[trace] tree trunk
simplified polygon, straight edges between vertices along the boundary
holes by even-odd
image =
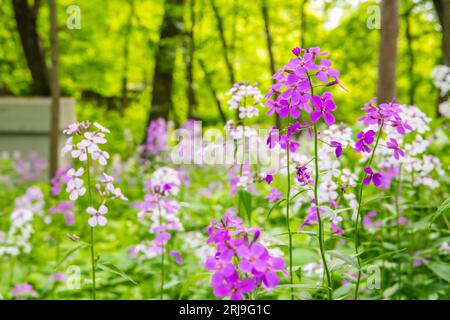
[[[194,31],[196,22],[195,7],[195,0],[190,0],[189,4],[190,14],[190,28],[188,32],[187,47],[187,52],[185,55],[185,62],[186,72],[187,88],[188,110],[188,119],[194,119],[194,111],[197,105],[194,84],[194,72],[193,68],[195,48],[194,35]]]
[[[210,0],[211,5],[216,19],[217,25],[222,46],[222,50],[224,57],[225,63],[229,74],[230,84],[232,86],[233,86],[235,82],[235,78],[234,69],[229,56],[229,52],[227,42],[225,36],[222,17],[220,15],[219,10],[215,3],[215,0]]]
[[[407,45],[409,60],[408,70],[409,86],[409,104],[414,106],[415,102],[415,97],[416,83],[414,75],[414,70],[415,58],[413,48],[413,37],[411,31],[411,22],[412,18],[411,16],[414,6],[412,6],[404,13],[405,21],[405,36],[407,41]]]
[[[442,63],[450,67],[450,0],[433,0],[436,11],[438,16],[442,31],[442,45],[441,43],[442,51]],[[450,97],[450,93],[447,93],[447,95],[442,97],[439,93],[439,97],[437,106],[444,101],[447,101]],[[436,109],[436,115],[440,115],[439,111]]]
[[[398,0],[382,0],[381,9],[381,27],[379,53],[378,68],[378,90],[377,94],[379,103],[389,102],[396,94],[396,75],[397,53],[397,43],[399,28],[399,5]]]
[[[122,106],[120,112],[123,114],[128,105],[128,76],[129,54],[129,46],[131,34],[133,18],[134,16],[134,4],[133,0],[129,0],[130,11],[129,14],[126,27],[125,34],[123,50],[123,60],[122,81],[121,96],[122,102]]]
[[[162,25],[160,33],[160,39],[155,54],[155,60],[152,91],[151,109],[147,123],[147,127],[152,120],[160,118],[167,120],[169,119],[169,113],[172,108],[172,101],[173,77],[177,47],[179,46],[182,34],[183,10],[184,0],[166,0],[164,4],[164,13]]]
[[[275,74],[276,70],[275,66],[275,62],[273,52],[272,38],[271,36],[269,24],[269,12],[268,7],[267,0],[263,0],[262,3],[261,9],[264,22],[266,41],[269,58],[270,66],[270,71],[272,76]],[[281,128],[281,120],[277,113],[276,115],[275,113],[275,123],[278,128]],[[276,82],[272,77],[272,83]]]
[[[38,4],[33,8],[29,7],[27,0],[12,0],[16,23],[25,57],[28,66],[31,73],[33,84],[32,83],[33,93],[42,96],[48,96],[50,93],[50,88],[49,75],[45,60],[44,54],[41,46],[37,31],[36,22],[37,18]]]
[[[58,167],[58,160],[59,122],[59,100],[60,96],[59,73],[59,56],[58,33],[58,27],[56,5],[56,0],[49,0],[50,14],[50,20],[51,24],[50,29],[51,51],[51,98],[51,115],[50,124],[51,124],[49,161],[50,165],[49,172],[49,177],[52,178]]]
[[[214,99],[220,116],[225,125],[227,121],[226,116],[222,108],[220,100],[215,89],[210,75],[203,60],[199,58],[199,64],[204,74],[205,82],[211,93]]]

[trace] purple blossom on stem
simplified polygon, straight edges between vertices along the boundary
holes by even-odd
[[[342,144],[340,142],[336,141],[331,141],[330,144],[331,147],[334,148],[335,148],[335,154],[336,158],[339,158],[342,154]]]
[[[183,264],[183,260],[179,252],[174,250],[170,251],[170,256],[174,257],[177,264],[179,265]]]
[[[315,109],[310,116],[310,120],[314,123],[318,121],[322,117],[327,125],[331,125],[335,123],[335,116],[329,111],[333,111],[337,108],[334,103],[331,99],[331,93],[325,92],[322,97],[316,95],[311,98],[311,102]]]
[[[374,142],[374,137],[376,134],[376,132],[372,130],[365,131],[367,132],[361,131],[357,136],[358,140],[355,145],[355,151],[358,152],[362,152],[371,153],[371,148],[367,146],[371,144]]]
[[[377,187],[381,185],[381,183],[382,175],[379,173],[374,173],[372,169],[373,168],[367,167],[363,169],[365,170],[364,171],[367,175],[364,179],[363,181],[364,185],[369,185],[372,181],[375,187]]]
[[[400,157],[404,157],[405,155],[404,151],[400,148],[396,139],[392,138],[390,138],[390,139],[387,143],[387,145],[389,149],[393,149],[393,155],[396,160],[399,160]]]
[[[279,189],[275,188],[271,188],[271,190],[269,194],[264,197],[264,198],[269,200],[269,202],[273,202],[279,200],[283,195],[283,193],[277,190]]]

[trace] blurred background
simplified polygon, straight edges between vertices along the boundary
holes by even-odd
[[[328,1],[304,0],[111,0],[107,1],[91,0],[70,1],[62,0],[0,0],[0,96],[8,101],[6,109],[0,109],[0,135],[11,134],[8,124],[22,115],[7,113],[17,103],[4,97],[23,97],[54,96],[46,104],[49,110],[41,116],[45,121],[35,117],[40,113],[25,109],[19,113],[33,114],[15,127],[14,131],[28,130],[30,136],[38,129],[28,129],[30,123],[48,121],[41,135],[51,134],[52,123],[89,119],[95,119],[106,124],[114,134],[114,148],[125,154],[143,141],[149,120],[161,117],[173,120],[177,126],[189,118],[200,119],[207,125],[222,125],[236,115],[228,109],[226,92],[238,81],[258,82],[264,94],[272,83],[271,75],[292,57],[291,49],[296,46],[307,47],[319,46],[330,53],[329,58],[341,73],[340,79],[349,92],[338,90],[335,99],[338,105],[337,119],[354,123],[362,105],[377,94],[383,101],[396,96],[400,104],[415,104],[431,117],[439,117],[438,106],[442,100],[431,76],[433,68],[440,64],[449,65],[450,0]],[[59,111],[70,115],[52,115],[60,104],[74,106],[74,111]],[[273,122],[262,111],[256,122]]]

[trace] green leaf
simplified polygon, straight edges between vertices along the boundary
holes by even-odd
[[[104,261],[100,261],[97,265],[99,269],[119,276],[129,281],[135,285],[138,285],[133,279],[126,274],[120,269],[111,263],[109,262]]]
[[[426,264],[430,270],[431,270],[439,277],[443,279],[448,282],[450,282],[450,266],[447,264],[439,262],[427,262]]]
[[[435,214],[432,216],[430,224],[431,223],[435,221],[438,217],[444,214],[446,215],[450,213],[450,197],[449,197],[441,204]]]
[[[277,201],[270,209],[267,215],[266,219],[268,219],[273,210],[278,206],[285,201],[286,201],[286,199],[282,199],[278,201]]]
[[[211,276],[211,274],[209,273],[199,273],[189,278],[183,285],[179,295],[179,299],[183,299],[182,298],[191,288],[196,286],[198,282],[199,282]]]
[[[328,253],[328,254],[347,263],[352,266],[358,270],[360,270],[360,269],[357,263],[354,258],[348,255],[342,253],[336,250],[330,250],[325,252]]]
[[[55,267],[55,270],[61,266],[61,265],[65,260],[71,256],[76,252],[87,247],[90,247],[90,244],[86,243],[82,243],[77,246],[69,250],[57,264]]]
[[[238,191],[239,201],[239,210],[240,212],[241,203],[242,203],[246,212],[247,217],[249,222],[251,222],[252,204],[252,194],[247,191],[242,189]]]

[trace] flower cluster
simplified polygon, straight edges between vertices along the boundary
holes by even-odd
[[[379,143],[379,147],[376,152],[378,159],[379,174],[382,175],[380,179],[372,180],[372,182],[377,183],[381,189],[385,189],[389,188],[393,179],[400,174],[400,164],[402,167],[402,171],[409,174],[403,175],[408,178],[414,175],[414,179],[410,182],[415,186],[423,185],[435,189],[440,185],[437,180],[433,178],[433,171],[442,176],[445,172],[442,170],[440,160],[433,156],[426,154],[427,149],[430,144],[429,140],[424,138],[424,134],[430,130],[428,125],[431,119],[424,114],[418,107],[414,106],[397,105],[395,107],[397,111],[397,118],[402,120],[396,121],[403,123],[403,129],[399,130],[399,126],[384,125],[382,129],[384,134],[380,136]],[[372,124],[367,126],[366,132],[379,130],[378,124]],[[371,152],[363,154],[362,161],[367,161],[371,156]],[[356,150],[358,142],[356,143],[355,148]]]
[[[78,123],[71,124],[68,128],[63,130],[63,133],[69,136],[61,152],[63,156],[68,153],[74,158],[85,164],[85,167],[76,168],[70,168],[65,172],[66,190],[69,195],[70,200],[74,201],[86,194],[87,190],[84,184],[83,177],[90,178],[90,167],[91,159],[98,162],[102,166],[106,166],[108,158],[110,158],[109,153],[101,149],[99,145],[107,143],[106,134],[111,133],[108,129],[96,122],[92,124],[88,121]],[[88,220],[90,227],[103,226],[108,222],[104,215],[109,211],[105,202],[119,199],[127,201],[120,188],[114,186],[114,178],[103,172],[101,176],[97,181],[95,188],[102,199],[102,202],[98,209],[89,206],[86,211],[92,216]],[[64,211],[61,213],[68,214],[68,206],[63,206]],[[54,212],[60,211],[61,208],[53,209]]]
[[[213,219],[208,227],[208,231],[209,237],[207,241],[208,244],[215,244],[216,248],[216,253],[205,260],[205,268],[214,273],[211,280],[211,284],[213,288],[214,295],[218,297],[224,297],[229,296],[234,300],[242,300],[248,294],[261,286],[270,291],[279,284],[279,278],[276,272],[280,271],[287,275],[285,268],[285,263],[282,258],[271,255],[266,247],[259,240],[261,233],[260,228],[247,228],[243,226],[241,218],[237,217],[231,212],[226,212],[220,221]]]
[[[387,153],[397,161],[401,158],[405,157],[405,151],[401,149],[399,141],[405,135],[413,130],[413,128],[403,115],[401,106],[397,104],[395,99],[388,103],[376,104],[376,98],[372,98],[363,108],[365,115],[358,120],[366,126],[367,129],[359,132],[357,136],[358,140],[355,144],[355,152],[366,154],[367,158],[373,159],[374,150],[381,141],[380,147],[384,147]],[[383,180],[383,175],[379,172],[375,172],[371,165],[371,160],[369,166],[364,168],[365,176],[363,183],[368,186],[371,182],[375,187],[381,187]],[[386,140],[380,139],[383,132],[386,134]]]
[[[135,208],[139,210],[138,217],[144,224],[148,225],[147,217],[149,217],[151,224],[148,231],[155,236],[152,241],[144,241],[130,249],[131,257],[135,258],[139,255],[144,259],[148,259],[153,258],[164,253],[168,242],[172,236],[168,231],[180,231],[184,229],[178,217],[180,205],[170,196],[175,196],[179,191],[181,183],[178,172],[172,168],[166,167],[161,167],[152,173],[150,180],[146,184],[144,189],[145,193],[144,201],[135,204]],[[178,262],[182,261],[177,252],[172,252],[171,255],[176,258]]]
[[[11,295],[17,300],[25,300],[30,297],[35,298],[37,297],[38,293],[34,290],[32,285],[28,283],[22,283],[24,284],[19,284],[15,286],[12,290]]]
[[[39,177],[41,177],[46,167],[46,163],[45,159],[41,158],[35,151],[31,151],[28,155],[26,159],[21,158],[17,158],[14,163],[14,167],[17,173],[19,174],[21,181],[31,181],[35,180]]]
[[[4,255],[15,256],[19,255],[21,253],[30,253],[31,249],[30,239],[33,232],[33,228],[32,223],[35,215],[43,216],[44,200],[44,196],[41,190],[37,187],[30,187],[23,196],[16,199],[15,203],[15,207],[10,216],[11,224],[9,229],[6,233],[0,230],[0,257]]]
[[[159,118],[151,121],[148,126],[147,130],[147,134],[145,143],[142,147],[142,152],[145,157],[149,157],[155,155],[159,153],[167,150],[168,146],[167,138],[168,127],[168,123],[163,118]]]
[[[320,52],[320,48],[316,47],[307,49],[294,48],[292,52],[297,57],[292,59],[276,73],[272,76],[276,81],[264,98],[276,97],[266,102],[269,108],[268,115],[276,113],[282,118],[290,117],[294,119],[300,118],[302,111],[310,113],[310,121],[314,123],[322,118],[327,125],[331,125],[336,121],[332,113],[336,107],[329,92],[325,92],[321,95],[313,95],[312,89],[313,87],[312,78],[328,87],[336,84],[340,85],[339,78],[339,72],[331,67],[331,61],[327,59],[322,59],[317,65],[316,58],[328,54],[325,52]]]
[[[240,119],[256,117],[258,116],[259,112],[258,106],[262,106],[261,100],[263,97],[259,89],[258,88],[258,84],[250,85],[249,83],[241,82],[237,82],[227,93],[227,95],[231,95],[231,99],[226,102],[229,106],[230,110],[238,110]]]

